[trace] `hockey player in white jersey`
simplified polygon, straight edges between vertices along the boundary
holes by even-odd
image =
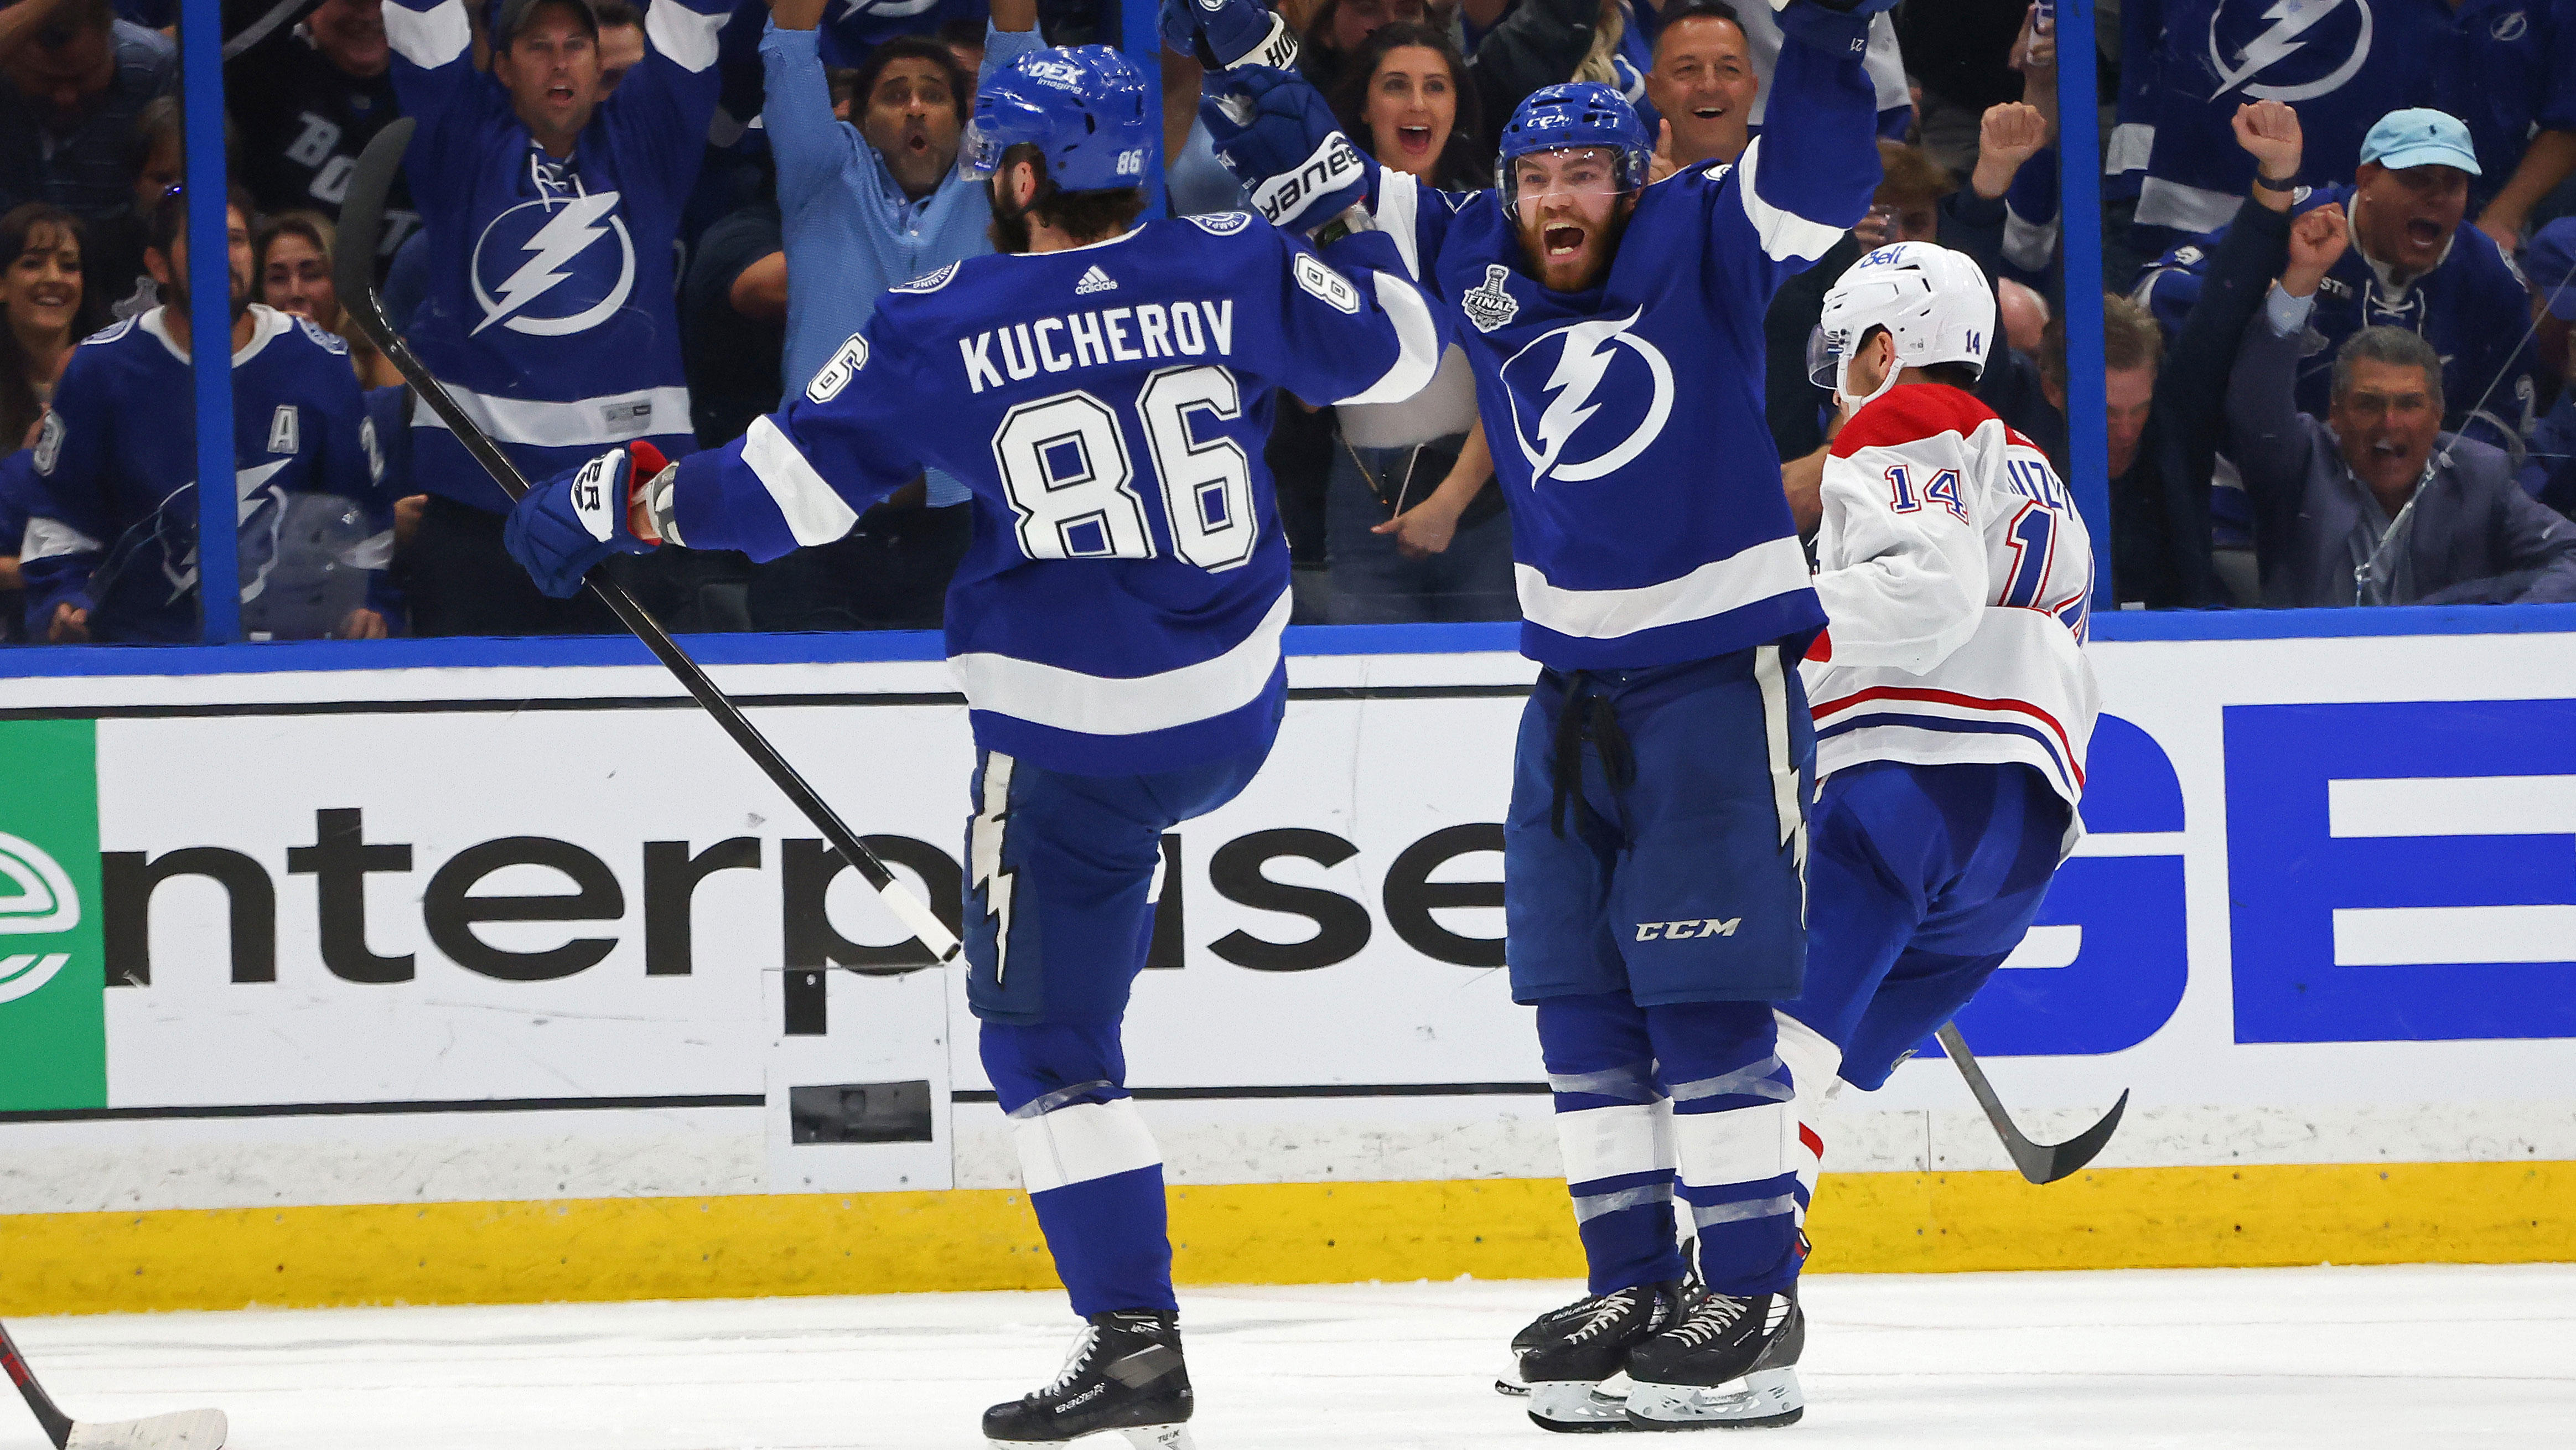
[[[1821,791],[1810,820],[1808,960],[1803,994],[1778,1006],[1778,1051],[1793,1073],[1800,1199],[1812,1197],[1822,1150],[1817,1113],[1837,1080],[1874,1091],[1908,1052],[1967,1002],[2028,931],[2055,869],[2078,840],[2086,749],[2099,701],[2083,648],[2094,564],[2087,526],[2041,452],[1971,395],[1996,331],[1993,293],[1974,261],[1936,245],[1909,241],[1868,253],[1828,292],[1810,355],[1811,378],[1834,391],[1844,417],[1823,474],[1814,584],[1830,620],[1802,666],[1816,727]],[[1758,1367],[1744,1382],[1663,1407],[1662,1416],[1716,1424],[1777,1423],[1803,1405],[1793,1367]]]

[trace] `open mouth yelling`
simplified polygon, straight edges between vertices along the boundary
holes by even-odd
[[[568,106],[574,102],[574,90],[568,82],[559,82],[549,86],[546,92],[546,100],[552,104]]]
[[[45,309],[67,310],[76,306],[76,295],[69,287],[56,284],[44,284],[31,289],[28,300],[33,307]]]
[[[2405,227],[2405,234],[2409,243],[2417,248],[2430,249],[2440,246],[2443,230],[2437,222],[2422,218],[2408,220]]]
[[[1550,258],[1569,257],[1580,252],[1586,235],[1584,229],[1578,226],[1560,223],[1546,226],[1542,233],[1544,255]]]
[[[1406,155],[1419,156],[1427,154],[1431,150],[1432,136],[1431,128],[1427,126],[1399,126],[1396,133],[1398,144]]]
[[[1726,113],[1725,107],[1716,106],[1703,106],[1694,108],[1693,115],[1698,119],[1704,122],[1712,122],[1723,117]]]

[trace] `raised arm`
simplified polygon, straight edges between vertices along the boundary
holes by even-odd
[[[1778,14],[1785,39],[1774,67],[1767,115],[1776,118],[1748,148],[1724,192],[1734,194],[1758,244],[1758,259],[1744,279],[1765,303],[1782,278],[1815,262],[1866,214],[1882,174],[1877,151],[1875,92],[1863,66],[1869,15],[1888,6],[1868,0],[1850,13],[1826,7],[1817,0],[1793,0]]]
[[[2290,229],[2287,266],[2246,328],[2229,378],[2226,405],[2230,450],[2260,513],[2277,516],[2296,507],[2314,450],[2321,446],[2321,426],[2299,412],[2295,400],[2296,374],[2301,344],[2317,286],[2348,243],[2348,229],[2340,206],[2325,206],[2303,214]]]
[[[760,45],[765,84],[762,119],[778,169],[778,193],[789,207],[824,188],[839,186],[841,167],[865,141],[833,115],[827,74],[819,56],[819,26],[826,0],[775,0]]]

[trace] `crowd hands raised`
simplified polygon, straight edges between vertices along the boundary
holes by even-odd
[[[337,210],[359,151],[397,114],[423,122],[380,238],[380,288],[397,328],[531,477],[638,436],[675,455],[735,439],[827,364],[885,288],[990,249],[988,201],[956,166],[978,74],[1041,44],[1113,39],[1114,13],[1077,0],[945,0],[928,7],[766,0],[333,0],[226,3],[235,384],[246,628],[270,637],[608,632],[604,608],[540,596],[501,550],[501,496],[344,317],[331,280]],[[2096,59],[2122,99],[2107,144],[2103,355],[2116,598],[2130,606],[2322,605],[2576,599],[2576,407],[2567,394],[2576,251],[2576,0],[2533,8],[2527,33],[2479,52],[2489,69],[2527,60],[2528,84],[2490,86],[2470,119],[2409,105],[2353,129],[2351,87],[2328,101],[2194,101],[2163,28],[2219,25],[2249,0],[2132,5]],[[185,209],[174,7],[147,0],[13,0],[0,19],[0,436],[20,448],[0,462],[0,636],[24,642],[173,642],[196,638],[194,445],[186,407]],[[1226,65],[1283,61],[1321,93],[1353,145],[1431,188],[1491,186],[1498,126],[1525,94],[1563,79],[1601,80],[1630,97],[1651,130],[1650,179],[1737,160],[1766,122],[1764,86],[1783,39],[1767,0],[1285,0],[1240,57],[1164,50],[1165,180],[1174,212],[1237,210],[1251,201],[1216,152]],[[1825,289],[1874,246],[1932,240],[1972,257],[1997,288],[2000,333],[1977,392],[2071,476],[2059,193],[2057,51],[2049,11],[2021,0],[1907,0],[1870,30],[1884,176],[1870,216],[1776,297],[1767,320],[1769,420],[1792,506],[1809,523],[1834,413],[1804,359]],[[1296,567],[1298,622],[1379,623],[1516,618],[1512,546],[1489,449],[1523,444],[1488,430],[1457,353],[1410,402],[1313,410],[1284,398],[1267,453]],[[678,629],[932,628],[973,532],[962,484],[931,473],[830,542],[764,564],[672,550],[606,566]],[[2431,74],[2372,94],[2455,104],[2472,90]]]

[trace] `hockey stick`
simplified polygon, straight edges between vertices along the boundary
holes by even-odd
[[[350,176],[341,213],[335,283],[343,309],[499,486],[515,501],[530,490],[527,480],[412,353],[385,316],[375,290],[373,272],[385,200],[417,121],[406,116],[391,123],[370,142]],[[595,570],[585,585],[642,641],[718,724],[871,886],[894,915],[943,965],[959,956],[962,944],[921,900],[896,881],[888,868],[637,601],[616,581]]]
[[[2019,1131],[1953,1021],[1940,1026],[1935,1036],[1961,1074],[2023,1176],[2032,1184],[2046,1184],[2068,1176],[2090,1163],[2107,1143],[2121,1120],[2130,1094],[2126,1089],[2104,1119],[2074,1138],[2055,1145],[2037,1144]]]
[[[221,1450],[229,1431],[226,1419],[220,1410],[206,1409],[167,1414],[146,1419],[113,1423],[74,1422],[54,1404],[22,1357],[4,1326],[0,1326],[0,1361],[57,1450]]]

